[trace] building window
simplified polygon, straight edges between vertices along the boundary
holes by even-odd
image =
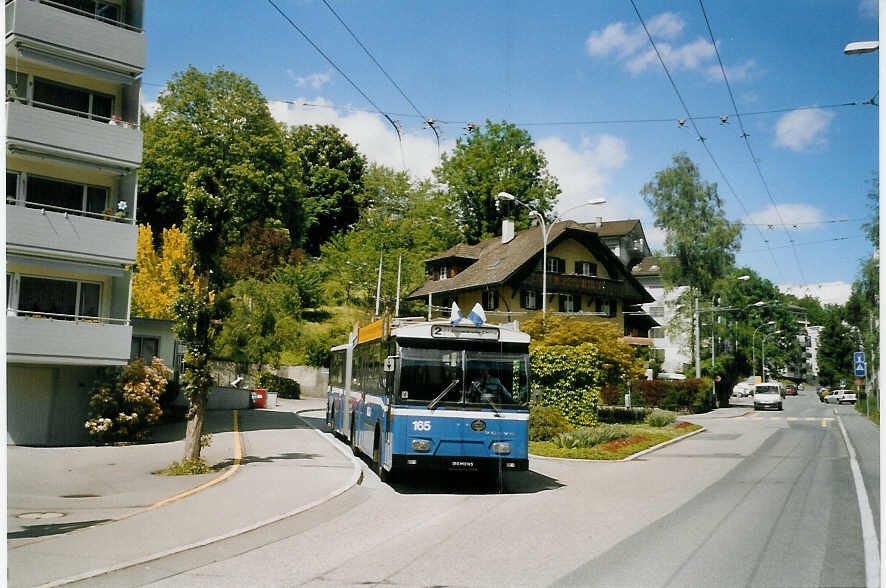
[[[547,271],[553,273],[565,273],[565,260],[560,258],[552,257],[547,257]]]
[[[485,310],[493,310],[497,309],[499,302],[499,296],[497,290],[488,290],[482,292],[482,305]]]
[[[607,299],[596,299],[596,312],[602,314],[603,316],[611,318],[616,316],[617,302],[613,300]]]
[[[19,288],[17,309],[19,315],[46,315],[50,318],[69,320],[80,318],[98,319],[101,297],[101,284],[81,281],[27,276],[21,276],[19,283]]]
[[[32,105],[37,107],[60,111],[77,116],[106,122],[110,121],[113,110],[113,97],[88,90],[54,82],[45,79],[34,77]]]
[[[664,316],[664,306],[653,306],[649,308],[649,313],[651,317],[659,318]]]
[[[449,266],[444,264],[440,266],[439,271],[439,278],[440,280],[444,280],[449,278],[449,273],[450,269]]]
[[[120,22],[120,7],[112,3],[99,0],[55,0],[56,5],[60,8],[65,9],[65,7],[71,8],[79,12],[98,17],[102,20],[116,22]]]
[[[528,309],[538,309],[538,304],[536,292],[533,290],[522,290],[521,293],[521,307]]]
[[[575,273],[579,275],[586,276],[597,276],[597,267],[596,263],[584,261],[575,262]]]
[[[153,337],[149,337],[133,336],[131,343],[131,349],[130,360],[141,358],[147,365],[151,364],[153,357],[159,357],[159,338]]]
[[[27,179],[24,199],[29,207],[36,208],[43,207],[78,214],[82,211],[96,215],[101,215],[108,205],[108,195],[109,191],[108,187],[93,186],[60,180],[29,175]],[[10,181],[9,174],[7,174],[7,185]]]
[[[559,308],[560,312],[577,312],[579,308],[577,303],[580,298],[572,295],[573,294],[561,294],[559,297]]]
[[[19,173],[11,171],[6,171],[6,198],[7,202],[15,202],[18,193]]]
[[[652,327],[649,331],[649,337],[653,339],[661,339],[665,336],[663,327]]]

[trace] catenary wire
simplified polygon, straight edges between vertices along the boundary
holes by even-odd
[[[716,159],[701,133],[686,104],[650,32],[636,4],[635,0],[630,0],[631,4],[644,31],[659,61],[663,68],[670,83],[682,106],[687,118],[691,123],[698,140],[702,145],[725,183],[738,202],[744,212],[746,217],[750,215],[744,203],[732,186]],[[781,272],[775,255],[770,248],[769,252],[777,273]],[[757,227],[761,239],[765,242],[761,230]]]
[[[813,245],[839,241],[843,241],[863,239],[867,237],[861,236],[857,236],[851,237],[844,236],[827,239],[804,242],[795,242],[796,245]],[[754,249],[752,250],[743,250],[736,253],[738,255],[764,252],[768,249]],[[784,245],[770,246],[770,249],[783,249],[791,247],[793,246],[790,244]]]
[[[321,55],[345,80],[349,82],[354,89],[375,108],[377,113],[382,115],[389,122],[396,132],[399,140],[400,136],[400,131],[395,121],[378,106],[349,76],[289,17],[273,0],[267,0],[270,5]]]
[[[792,246],[792,251],[802,283],[806,281],[796,246],[793,246],[794,241],[785,224],[767,181],[764,176],[758,160],[754,153],[747,133],[740,115],[736,115],[741,130],[741,134],[756,171],[775,210],[776,215]],[[738,113],[738,109],[731,86],[728,80],[727,74],[721,58],[708,16],[702,0],[698,0],[705,22],[729,96],[734,110]]]

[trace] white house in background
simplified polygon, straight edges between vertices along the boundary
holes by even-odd
[[[820,326],[806,326],[806,332],[807,336],[805,349],[806,355],[806,380],[813,383],[818,383],[819,373],[819,367],[817,357],[821,333],[824,327]]]
[[[643,309],[662,326],[649,329],[653,349],[662,361],[661,372],[682,372],[685,366],[692,361],[689,325],[680,325],[677,316],[677,300],[689,287],[680,286],[666,292],[661,276],[661,264],[677,263],[676,257],[659,257],[647,256],[632,268],[632,274],[644,287],[655,300],[643,305]]]

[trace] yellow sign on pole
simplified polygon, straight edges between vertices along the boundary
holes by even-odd
[[[385,333],[385,318],[380,319],[360,328],[358,331],[357,343],[359,344],[376,339],[382,338]]]

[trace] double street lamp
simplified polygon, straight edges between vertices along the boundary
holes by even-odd
[[[547,290],[546,286],[547,262],[547,244],[550,231],[556,223],[567,212],[584,206],[605,204],[607,202],[605,198],[592,199],[572,207],[564,211],[557,216],[548,226],[542,213],[516,198],[516,197],[506,192],[499,192],[495,199],[499,200],[512,201],[528,209],[530,216],[535,216],[539,219],[542,232],[543,242],[543,260],[542,283],[542,305],[543,319],[546,318]]]
[[[752,339],[752,364],[753,376],[756,377],[755,349],[755,340],[756,332],[760,329],[767,326],[775,325],[777,321],[771,320],[756,328],[753,334]]]

